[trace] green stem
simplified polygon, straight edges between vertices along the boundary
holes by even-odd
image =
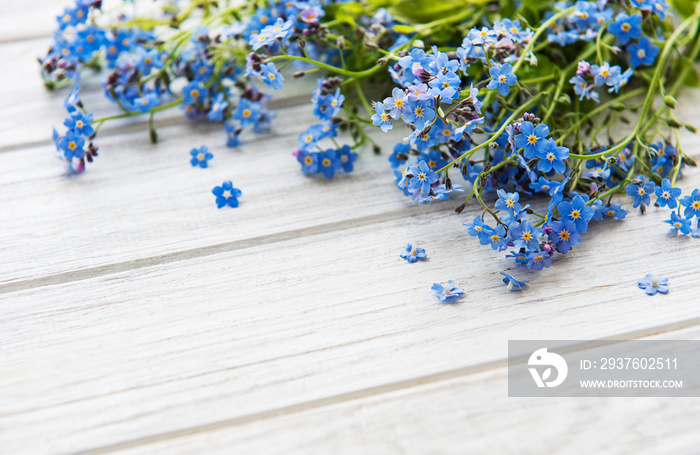
[[[547,95],[547,92],[541,92],[532,98],[511,114],[511,115],[507,120],[503,122],[500,128],[495,132],[491,136],[488,140],[464,153],[457,158],[453,160],[445,166],[437,171],[438,174],[449,168],[455,163],[465,158],[465,157],[473,155],[473,153],[488,146],[492,143],[505,131],[506,127],[537,103],[542,97]]]
[[[664,47],[653,75],[640,116],[631,133],[624,139],[610,149],[593,155],[581,155],[571,154],[570,156],[576,158],[597,159],[612,155],[620,151],[631,141],[637,136],[653,103],[654,98],[658,82],[666,68],[666,64],[669,57],[674,48],[675,43],[686,29],[700,19],[700,11],[696,11],[693,15],[686,19],[674,32],[669,38]]]

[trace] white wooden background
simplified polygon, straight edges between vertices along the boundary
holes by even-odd
[[[261,137],[248,137],[242,149],[228,150],[220,128],[191,124],[175,113],[158,117],[160,144],[150,145],[143,119],[106,125],[99,138],[100,156],[83,176],[68,176],[53,155],[50,127],[62,124],[64,93],[43,90],[35,59],[44,51],[62,2],[0,0],[0,293],[0,453],[316,453],[380,454],[409,453],[700,453],[700,399],[526,399],[507,398],[506,365],[507,339],[700,338],[698,239],[666,237],[663,211],[651,208],[645,217],[632,209],[626,221],[593,225],[580,246],[543,273],[512,272],[532,284],[526,293],[507,293],[498,273],[514,266],[468,236],[461,223],[478,213],[472,205],[462,217],[452,214],[454,203],[414,206],[396,190],[385,158],[363,153],[354,174],[329,181],[304,177],[291,154],[300,131],[312,118],[304,82],[279,97],[274,132]],[[453,279],[467,289],[467,297],[455,305],[438,304],[428,289],[433,282]],[[229,178],[243,191],[240,209],[217,209],[210,188]],[[115,112],[101,94],[98,78],[86,78],[82,99],[96,116]],[[648,298],[635,283],[648,272],[670,277],[671,294]],[[688,92],[680,97],[679,119],[698,124],[700,92]],[[190,167],[188,149],[206,143],[216,156],[207,170]],[[397,256],[407,241],[425,247],[431,260],[410,265]],[[690,170],[680,184],[686,192],[700,185],[700,171]],[[698,159],[700,139],[684,132],[685,150]]]

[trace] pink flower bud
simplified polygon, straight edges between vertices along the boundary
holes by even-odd
[[[577,67],[577,71],[576,75],[581,76],[582,76],[590,70],[590,66],[591,66],[588,62],[584,61],[579,61]]]

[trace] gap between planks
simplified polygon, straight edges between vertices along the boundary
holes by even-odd
[[[0,285],[0,295],[29,289],[78,281],[159,265],[251,248],[258,246],[295,239],[309,237],[341,230],[401,219],[419,216],[444,210],[444,206],[436,204],[428,207],[422,212],[416,212],[409,214],[408,210],[404,209],[356,218],[302,228],[212,245],[126,261],[95,267],[81,269],[25,280]]]
[[[509,359],[501,359],[400,381],[393,382],[278,408],[172,431],[165,432],[76,452],[72,455],[95,455],[114,452],[166,441],[253,423],[282,416],[286,416],[335,405],[423,386],[436,384],[476,374],[507,367]],[[562,353],[571,353],[599,347],[599,341],[607,341],[612,345],[628,340],[636,340],[700,326],[700,317],[623,333],[609,337],[572,344],[559,349]],[[527,361],[526,356],[516,357],[514,363],[522,363]]]

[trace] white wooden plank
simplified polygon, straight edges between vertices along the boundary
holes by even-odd
[[[519,272],[514,275],[531,281],[531,289],[521,294],[507,293],[498,273],[512,264],[466,238],[460,217],[439,213],[386,222],[64,284],[6,294],[0,298],[1,389],[14,392],[0,397],[1,445],[15,452],[66,452],[103,446],[228,419],[237,419],[353,392],[391,389],[410,379],[430,381],[506,358],[506,338],[594,339],[632,331],[639,335],[657,333],[659,324],[698,323],[695,297],[699,272],[688,267],[699,250],[693,240],[663,237],[662,212],[653,210],[647,216],[631,215],[629,221],[591,228],[586,242],[542,274]],[[430,283],[452,278],[465,286],[469,296],[459,305],[441,305],[429,294]],[[636,287],[636,281],[649,271],[670,277],[672,290],[668,296],[648,297]],[[405,241],[417,241],[429,251],[430,262],[408,265],[396,256]],[[620,238],[636,238],[636,248],[618,249]]]
[[[214,245],[222,245],[300,229],[358,219],[371,221],[371,217],[400,217],[409,206],[407,214],[435,210],[450,211],[454,203],[435,208],[416,207],[392,187],[393,178],[384,155],[379,157],[364,153],[354,174],[341,176],[330,182],[303,177],[291,152],[296,148],[298,132],[313,121],[309,104],[278,111],[271,140],[249,135],[240,151],[231,151],[222,146],[224,139],[220,126],[194,123],[160,129],[160,142],[155,146],[150,145],[145,131],[130,135],[100,138],[101,155],[85,175],[68,178],[50,156],[54,153],[52,145],[0,154],[0,185],[7,202],[3,207],[5,244],[12,254],[0,267],[0,284],[14,283],[24,287],[32,285],[28,280],[54,275],[53,282],[66,281],[65,274],[77,269],[87,269],[139,259],[156,257]],[[233,179],[244,191],[243,206],[233,211],[215,210],[209,190],[225,179]],[[187,162],[189,148],[207,143],[217,154],[209,170],[192,169]],[[682,138],[686,152],[696,156],[700,148],[699,138],[684,131]],[[691,118],[693,102],[700,92],[690,92],[677,116],[682,120]],[[380,134],[376,136],[387,148],[402,135],[398,133],[392,136]],[[43,128],[32,136],[25,131],[21,137],[34,137],[43,135]],[[687,191],[693,185],[681,182]],[[31,129],[35,122],[23,122]],[[41,188],[41,197],[36,196],[37,188]],[[236,230],[229,227],[236,220]]]
[[[161,128],[159,144],[152,146],[143,133],[103,138],[99,159],[84,175],[67,178],[58,160],[52,160],[52,146],[0,154],[0,181],[5,201],[2,211],[4,246],[10,253],[0,266],[0,281],[7,283],[160,255],[257,238],[267,241],[263,236],[377,216],[401,217],[425,208],[402,211],[412,205],[393,185],[393,176],[384,156],[376,156],[366,150],[353,174],[339,175],[333,180],[305,177],[292,153],[296,146],[299,125],[313,121],[309,106],[299,106],[283,112],[273,134],[268,139],[248,137],[245,145],[235,151],[222,146],[225,138],[221,132],[206,134],[194,126]],[[230,178],[244,192],[238,209],[217,209],[210,189]],[[189,149],[207,143],[215,155],[208,169],[191,168]],[[448,212],[453,204],[442,207]]]
[[[254,422],[244,422],[214,431],[191,429],[164,441],[144,441],[143,445],[116,452],[126,455],[166,453],[170,455],[196,453],[316,454],[321,453],[348,454],[443,454],[466,453],[539,454],[543,453],[580,454],[600,453],[611,454],[639,454],[696,453],[700,440],[697,430],[700,398],[507,398],[507,369],[497,369],[381,395]],[[695,329],[666,333],[647,339],[699,339],[700,330]]]
[[[51,36],[56,26],[56,18],[63,10],[67,6],[75,2],[50,0],[34,0],[28,1],[0,0],[0,34],[0,43],[4,42]]]

